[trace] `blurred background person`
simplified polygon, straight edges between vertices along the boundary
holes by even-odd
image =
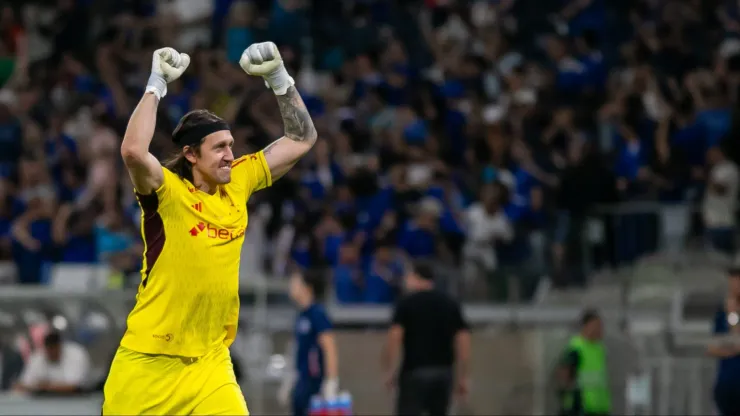
[[[484,186],[481,192],[481,202],[472,205],[466,213],[466,225],[467,237],[463,250],[464,259],[463,272],[469,288],[483,287],[493,299],[508,296],[508,294],[496,293],[496,288],[502,287],[494,282],[494,273],[498,266],[496,244],[511,242],[514,231],[503,209],[507,198],[508,189],[503,185],[498,183]]]
[[[65,396],[83,393],[87,386],[90,367],[90,358],[85,348],[74,342],[63,340],[61,333],[53,331],[45,335],[43,351],[34,352],[29,359],[27,365],[24,369],[19,382],[15,387],[16,390],[41,395],[45,394]]]
[[[740,175],[736,164],[727,158],[723,150],[716,146],[710,148],[707,153],[707,160],[709,165],[707,189],[703,204],[704,222],[712,248],[726,255],[733,255],[736,251],[736,230],[738,193],[740,184]]]
[[[321,274],[296,272],[291,276],[290,285],[290,296],[300,310],[295,322],[295,367],[292,372],[295,376],[292,380],[292,398],[291,402],[292,414],[298,416],[307,415],[312,398],[316,395],[320,395],[325,399],[334,399],[338,396],[339,380],[339,368],[338,355],[331,322],[320,302],[325,292],[324,278]]]
[[[562,406],[561,415],[609,415],[612,411],[611,396],[607,371],[606,350],[603,340],[603,323],[595,310],[587,310],[582,313],[580,333],[572,337],[564,354],[558,373],[558,378],[561,388],[560,395]]]
[[[464,400],[469,388],[470,356],[470,329],[463,315],[459,304],[449,296],[435,288],[433,270],[425,264],[416,261],[405,277],[406,294],[395,307],[381,362],[386,376],[386,386],[396,394],[396,415],[423,414],[447,415],[450,409],[452,395]]]
[[[740,269],[733,268],[728,271],[728,279],[727,294],[724,304],[717,310],[713,325],[714,339],[707,348],[707,353],[711,356],[718,359],[719,363],[714,388],[714,397],[715,403],[721,415],[731,415],[740,411],[740,402],[734,393],[740,384],[740,344],[738,339],[740,316]]]

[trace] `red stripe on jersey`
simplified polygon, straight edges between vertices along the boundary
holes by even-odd
[[[142,209],[144,216],[142,224],[146,250],[145,254],[146,264],[146,269],[142,281],[142,285],[145,289],[149,275],[154,265],[161,254],[165,243],[164,223],[158,211],[159,200],[156,191],[149,195],[142,195],[137,193],[136,196]]]

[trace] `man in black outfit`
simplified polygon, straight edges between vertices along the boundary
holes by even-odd
[[[458,394],[464,397],[468,389],[470,345],[470,331],[458,302],[445,293],[435,290],[432,267],[424,264],[416,264],[406,276],[406,288],[410,293],[398,303],[394,312],[392,324],[388,332],[388,338],[382,364],[387,376],[386,381],[389,389],[398,383],[396,415],[447,415],[454,383]],[[395,367],[403,345],[403,356],[399,373]]]

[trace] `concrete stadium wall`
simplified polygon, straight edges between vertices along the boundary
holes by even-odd
[[[500,415],[518,415],[552,414],[557,409],[556,388],[552,378],[553,370],[570,334],[567,330],[560,328],[542,330],[521,328],[513,331],[505,330],[490,332],[479,330],[472,335],[472,383],[468,403],[455,408],[457,414]],[[336,331],[340,360],[340,386],[353,394],[356,414],[388,415],[392,414],[395,396],[383,386],[383,375],[380,370],[380,358],[385,340],[385,332],[377,330]],[[625,383],[627,375],[639,368],[638,355],[629,340],[616,333],[606,337],[612,393],[614,398],[615,414],[623,414]],[[249,398],[255,394],[250,385],[244,385],[244,392],[255,414],[286,414],[286,409],[280,407],[275,399],[278,385],[264,385],[262,409],[256,409],[257,402]],[[272,339],[276,352],[284,351],[291,338],[291,333],[273,333]]]
[[[542,398],[536,398],[537,371],[541,369],[540,335],[533,331],[519,331],[515,332],[489,333],[482,332],[473,334],[471,367],[472,383],[468,403],[457,407],[457,413],[494,415],[515,414],[533,414]],[[385,388],[379,360],[385,341],[385,332],[376,330],[366,331],[337,331],[336,334],[340,356],[340,386],[353,394],[356,414],[392,415],[395,396]],[[285,409],[280,408],[275,400],[277,385],[265,385],[261,413],[270,414],[285,414]],[[272,338],[276,351],[283,351],[290,339],[290,333],[274,333]],[[243,385],[248,402],[253,394],[249,385]]]
[[[517,333],[488,334],[482,333],[473,335],[471,366],[472,385],[469,400],[470,410],[477,414],[533,414],[535,402],[533,395],[537,368],[537,352],[533,350],[539,345],[531,333],[521,332]],[[379,363],[380,356],[385,340],[385,335],[381,332],[344,332],[338,334],[342,384],[354,394],[357,412],[390,415],[393,408],[394,396],[385,389]]]

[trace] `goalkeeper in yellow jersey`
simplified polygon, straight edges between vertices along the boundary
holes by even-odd
[[[145,245],[142,273],[136,304],[128,318],[127,328],[112,364],[104,390],[103,415],[162,414],[247,415],[248,411],[244,398],[236,382],[228,348],[236,335],[239,308],[238,275],[241,248],[247,223],[246,203],[252,193],[269,186],[283,175],[312,148],[317,136],[312,120],[287,71],[275,44],[268,42],[250,45],[244,52],[239,63],[247,74],[263,77],[268,87],[274,91],[284,123],[284,136],[257,153],[235,158],[232,151],[233,140],[228,124],[207,110],[196,110],[184,115],[171,137],[180,150],[178,157],[164,167],[149,151],[159,102],[167,93],[167,85],[181,76],[191,62],[189,56],[167,47],[156,51],[146,92],[131,116],[120,151],[133,183],[142,212],[142,234]]]

